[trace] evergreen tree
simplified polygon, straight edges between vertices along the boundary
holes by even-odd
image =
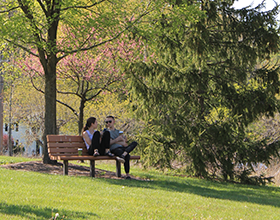
[[[237,10],[232,7],[233,1],[212,1],[208,0],[198,1],[183,0],[179,1],[171,1],[160,14],[150,25],[154,31],[153,39],[146,36],[149,47],[148,54],[155,54],[144,62],[129,63],[126,67],[127,73],[131,73],[131,83],[132,93],[138,100],[137,110],[147,121],[146,135],[141,136],[147,142],[147,146],[143,151],[146,155],[147,163],[167,167],[175,159],[189,163],[196,176],[222,176],[224,180],[234,180],[238,177],[241,182],[250,182],[248,176],[253,170],[253,164],[260,162],[268,163],[271,156],[277,154],[279,148],[276,140],[268,144],[265,139],[256,141],[250,138],[246,131],[248,125],[262,115],[272,116],[279,109],[279,102],[275,96],[279,91],[279,66],[268,66],[256,67],[257,62],[270,59],[271,54],[277,52],[279,47],[279,30],[275,21],[278,10],[278,5],[272,11],[264,11],[264,2],[255,8],[245,8]],[[200,9],[201,14],[195,12]]]

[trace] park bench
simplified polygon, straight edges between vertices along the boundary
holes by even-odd
[[[93,156],[88,154],[87,151],[86,146],[82,137],[83,136],[63,135],[47,135],[47,143],[49,156],[51,160],[63,160],[63,175],[68,175],[68,160],[90,160],[90,176],[95,178],[95,160],[116,160],[116,173],[117,177],[121,177],[121,164],[115,157],[103,156]],[[130,156],[130,160],[136,160],[140,159],[140,156]],[[82,155],[78,155],[78,149],[82,147]]]

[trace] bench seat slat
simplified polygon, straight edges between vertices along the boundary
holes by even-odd
[[[88,155],[84,155],[80,156],[76,155],[68,155],[62,156],[64,155],[58,155],[56,156],[54,155],[49,156],[55,159],[52,160],[116,160],[116,157],[102,156],[98,156],[96,157]],[[130,158],[131,160],[135,160],[140,159],[140,156],[130,156]]]
[[[49,156],[79,156],[81,155],[79,155],[76,153],[57,153],[53,152],[55,153],[49,154]],[[86,156],[88,155],[86,154],[82,154],[81,156]]]
[[[48,153],[52,154],[55,153],[74,153],[78,154],[78,152],[77,148],[48,148]],[[82,152],[84,153],[87,153],[87,150],[85,149],[84,148]]]
[[[62,143],[58,143],[50,142],[51,143],[47,143],[49,144],[49,148],[58,147],[65,148],[63,147],[68,148],[79,148],[83,147],[81,148],[85,147],[85,146],[84,142],[80,143],[64,143],[66,142]]]

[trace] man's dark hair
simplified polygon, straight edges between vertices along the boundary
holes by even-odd
[[[113,118],[111,119],[115,120],[114,116],[108,115],[110,116],[105,117],[108,118]]]

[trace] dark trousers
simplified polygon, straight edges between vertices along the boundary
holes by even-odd
[[[120,147],[115,149],[111,151],[114,155],[119,156],[120,156],[125,152],[127,152],[127,156],[126,154],[125,159],[124,168],[126,173],[129,173],[130,167],[130,157],[129,153],[134,150],[134,149],[137,145],[137,142],[133,141],[135,142],[133,142],[126,147]]]
[[[90,148],[89,146],[88,153],[89,155],[93,155],[95,149],[97,149],[100,155],[105,155],[105,149],[109,149],[110,147],[110,135],[109,131],[104,131],[100,142],[100,136],[101,136],[99,131],[95,131],[92,138]]]

